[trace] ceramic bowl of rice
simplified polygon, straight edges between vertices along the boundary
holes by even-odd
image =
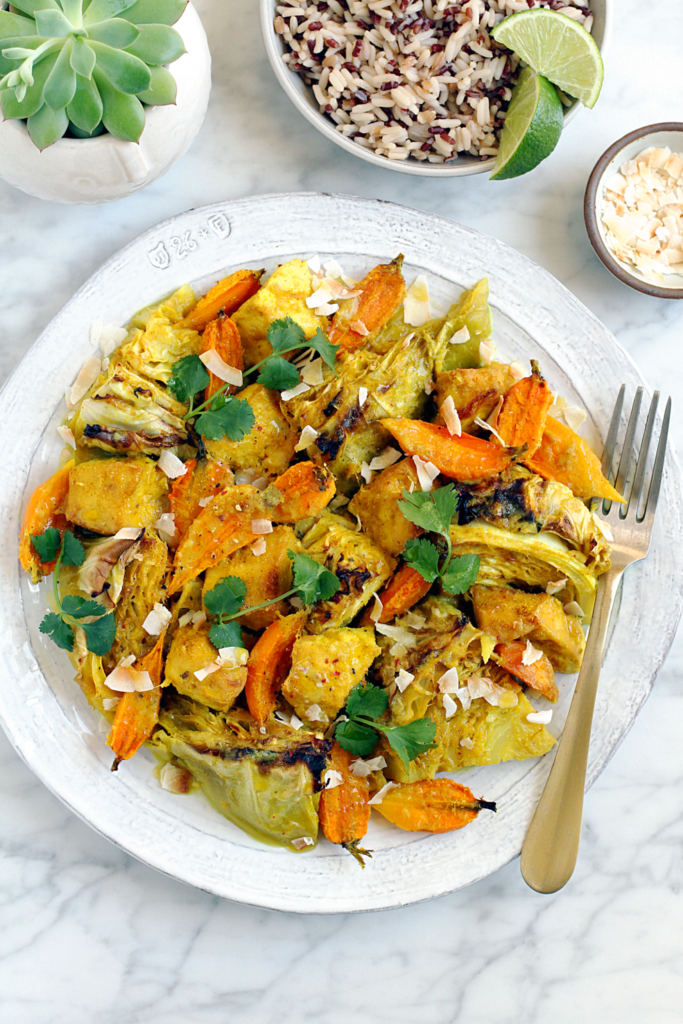
[[[297,108],[326,137],[349,152],[376,165],[405,173],[441,177],[492,172],[505,115],[521,65],[516,56],[490,38],[489,31],[505,17],[532,8],[547,7],[573,18],[591,32],[603,55],[610,28],[612,0],[378,0],[260,0],[262,29],[268,56],[279,83]],[[581,104],[563,96],[566,123],[574,116]]]

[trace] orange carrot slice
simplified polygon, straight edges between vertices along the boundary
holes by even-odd
[[[585,500],[596,497],[622,502],[623,498],[602,474],[600,461],[584,440],[570,428],[548,415],[541,445],[532,457],[525,459],[525,465],[540,476],[563,483],[571,489],[574,495]]]
[[[352,351],[365,345],[366,338],[384,326],[405,298],[406,288],[401,268],[404,257],[400,256],[389,264],[378,265],[370,271],[359,285],[360,295],[353,299],[343,301],[338,312],[334,317],[329,333],[330,342],[340,344],[343,350]]]
[[[31,535],[39,535],[49,528],[57,528],[62,536],[68,524],[62,511],[68,492],[70,471],[75,462],[71,460],[34,490],[29,500],[20,532],[19,555],[20,562],[25,571],[31,575],[33,582],[37,582],[53,571],[56,562],[42,563],[31,542]]]
[[[474,819],[482,808],[495,810],[495,805],[475,798],[470,790],[448,778],[441,778],[398,785],[385,793],[380,803],[374,806],[388,820],[402,829],[410,831],[423,831],[433,833],[442,833],[462,828]]]
[[[281,686],[290,669],[293,645],[301,632],[308,614],[302,611],[275,621],[268,626],[251,651],[247,667],[248,671],[245,694],[249,711],[259,724],[263,726],[275,707]]]
[[[261,276],[265,271],[239,270],[220,281],[201,298],[191,312],[176,325],[180,327],[203,331],[208,324],[217,317],[221,309],[228,316],[232,315],[245,301],[259,290]]]
[[[161,681],[163,666],[164,629],[153,649],[138,662],[135,670],[148,671],[155,688],[142,692],[127,692],[122,694],[116,709],[114,719],[107,742],[116,755],[112,770],[116,770],[120,762],[131,758],[145,741],[150,737],[157,723],[161,696]]]
[[[498,417],[496,429],[506,445],[517,447],[527,444],[527,457],[532,456],[540,446],[545,428],[548,411],[553,402],[553,395],[534,362],[532,375],[519,380],[508,390]]]
[[[396,573],[388,584],[377,596],[383,605],[379,619],[373,620],[371,616],[372,606],[368,607],[363,617],[361,625],[372,625],[375,620],[381,623],[389,623],[396,617],[404,614],[427,594],[431,586],[415,568],[404,564]]]
[[[230,366],[240,370],[244,368],[243,348],[240,336],[236,326],[230,318],[221,311],[216,318],[208,323],[204,331],[202,338],[203,343],[202,352],[213,350]],[[208,401],[226,383],[209,371],[210,381],[205,391],[204,400]],[[238,389],[233,385],[226,389],[226,394],[234,394]]]
[[[213,496],[231,484],[233,478],[230,469],[223,463],[217,460],[207,459],[199,461],[192,459],[186,463],[187,470],[183,476],[176,478],[173,482],[169,495],[170,511],[174,514],[176,531],[175,543],[179,543],[187,532],[191,524],[202,510],[201,500]]]
[[[336,493],[336,486],[332,474],[324,467],[318,466],[311,462],[301,462],[290,466],[274,483],[275,488],[283,494],[282,501],[273,509],[271,514],[274,521],[281,523],[296,523],[303,519],[319,514],[329,503]]]
[[[497,444],[463,433],[460,437],[450,434],[446,427],[411,419],[384,419],[380,422],[396,439],[406,453],[412,456],[417,455],[426,461],[430,461],[447,477],[466,483],[472,483],[499,474],[510,465],[515,456],[514,452]]]
[[[527,685],[541,693],[553,702],[557,701],[559,694],[552,665],[545,654],[531,665],[524,665],[522,661],[526,648],[526,641],[514,641],[508,643],[498,644],[494,651],[498,664],[508,672]]]
[[[371,856],[370,852],[359,848],[358,843],[366,834],[370,816],[368,779],[353,775],[350,766],[353,757],[335,742],[328,758],[328,767],[342,775],[342,782],[329,789],[323,789],[320,799],[319,818],[324,835],[330,842],[343,845],[364,867],[363,856]]]

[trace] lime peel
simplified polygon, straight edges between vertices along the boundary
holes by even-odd
[[[545,78],[527,67],[523,69],[514,90],[501,136],[496,164],[490,177],[495,181],[519,176],[533,169],[551,154],[558,142],[563,128],[563,109],[555,87]]]

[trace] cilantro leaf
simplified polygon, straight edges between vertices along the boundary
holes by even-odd
[[[403,515],[411,522],[430,532],[434,532],[444,535],[448,534],[451,521],[457,507],[459,496],[453,485],[449,484],[442,488],[429,492],[416,491],[412,493],[404,490],[402,496],[404,500],[398,502],[398,506]]]
[[[299,370],[281,356],[273,355],[265,360],[257,380],[263,387],[273,390],[289,390],[297,386],[301,381]]]
[[[247,591],[246,583],[240,578],[233,576],[226,576],[214,588],[205,594],[204,603],[207,610],[211,615],[219,616],[224,615],[231,616],[237,614],[242,608]]]
[[[409,770],[409,762],[435,746],[436,724],[432,719],[425,717],[400,726],[375,726],[384,733],[389,744],[400,758],[406,770]]]
[[[36,535],[31,535],[31,540],[34,548],[42,563],[49,563],[56,559],[61,542],[61,537],[58,529],[53,527],[45,530],[42,534]]]
[[[422,538],[407,540],[403,553],[406,564],[417,570],[426,582],[431,583],[439,576],[439,551],[431,541]]]
[[[116,622],[114,613],[110,612],[102,616],[92,623],[82,625],[86,638],[87,647],[93,654],[101,656],[108,654],[114,641],[116,633]]]
[[[373,719],[377,718],[385,712],[388,705],[388,693],[383,687],[375,686],[365,681],[356,685],[349,695],[346,705],[346,714],[351,718],[362,716]]]
[[[218,648],[227,647],[244,647],[241,629],[239,625],[236,621],[225,623],[214,623],[209,630],[209,637],[213,645]]]
[[[73,630],[57,613],[48,613],[41,622],[39,628],[41,632],[47,635],[61,648],[68,651],[72,651],[74,644],[74,635]]]
[[[364,757],[370,754],[376,745],[378,739],[377,732],[370,726],[350,720],[342,720],[337,723],[335,730],[335,738],[343,749],[359,757]]]
[[[307,345],[315,350],[322,358],[325,363],[336,373],[336,368],[335,364],[337,352],[340,346],[332,343],[324,332],[318,327],[316,333],[307,341]]]
[[[450,594],[454,595],[465,593],[476,581],[480,565],[480,556],[470,554],[456,557],[452,559],[442,577],[442,584],[445,591]]]
[[[293,561],[293,587],[305,605],[310,605],[330,598],[339,590],[340,584],[335,574],[306,554],[298,554],[288,549],[287,555]]]
[[[249,404],[246,400],[227,398],[222,394],[215,397],[209,409],[200,414],[195,423],[195,427],[200,434],[210,440],[218,440],[226,437],[232,441],[241,441],[252,429],[255,422],[254,414]]]
[[[267,338],[275,354],[298,347],[303,347],[306,341],[304,331],[290,316],[272,322],[267,331]]]
[[[62,556],[62,564],[66,565],[81,566],[85,558],[85,552],[82,543],[74,536],[72,532],[67,530],[64,535],[63,539]]]
[[[197,392],[206,388],[210,381],[210,376],[198,355],[189,355],[178,360],[172,367],[172,375],[168,381],[167,387],[178,401],[185,403],[189,403]]]
[[[92,616],[102,616],[105,610],[101,604],[96,601],[87,599],[73,595],[68,595],[63,598],[61,603],[63,612],[72,618],[79,619]]]

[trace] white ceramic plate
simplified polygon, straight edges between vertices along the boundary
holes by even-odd
[[[123,325],[133,312],[188,280],[204,288],[228,271],[244,265],[271,269],[292,256],[333,255],[352,274],[403,251],[408,281],[418,270],[427,274],[434,297],[446,308],[463,287],[489,275],[497,344],[510,358],[539,359],[552,387],[590,411],[593,430],[603,434],[618,387],[625,380],[631,393],[643,379],[613,337],[562,285],[523,256],[492,239],[443,219],[382,202],[313,194],[266,196],[187,212],[145,233],[101,268],[53,320],[9,380],[0,397],[0,520],[2,524],[0,650],[4,680],[0,693],[0,716],[14,747],[46,785],[92,827],[136,857],[178,879],[233,900],[275,909],[324,913],[394,907],[434,897],[482,879],[517,855],[550,765],[550,758],[472,770],[458,776],[480,796],[498,801],[498,814],[484,813],[465,830],[437,837],[405,833],[374,819],[366,842],[376,853],[363,872],[345,852],[322,841],[315,851],[297,854],[257,844],[215,813],[201,796],[178,797],[162,791],[152,775],[153,758],[144,750],[112,776],[105,735],[74,680],[69,659],[37,630],[45,608],[44,587],[34,588],[20,572],[15,554],[21,510],[29,492],[54,468],[61,448],[53,428],[64,413],[63,393],[90,352],[89,329],[93,319]],[[637,715],[672,642],[681,609],[683,509],[678,468],[671,450],[660,499],[662,510],[649,559],[627,572],[619,614],[607,654],[598,699],[588,773],[589,784],[596,778]],[[566,714],[572,680],[563,680],[561,703],[550,728],[557,734]]]

